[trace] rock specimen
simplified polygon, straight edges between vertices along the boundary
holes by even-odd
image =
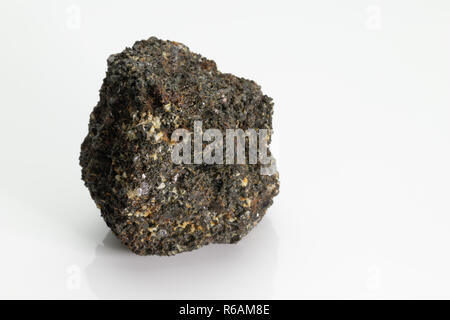
[[[106,223],[123,243],[138,255],[171,255],[195,249],[210,243],[235,243],[248,233],[262,218],[279,190],[278,174],[264,175],[260,173],[262,163],[252,164],[174,164],[171,156],[175,143],[171,138],[175,129],[183,128],[193,131],[195,121],[202,121],[203,129],[216,128],[224,132],[228,129],[239,128],[246,130],[251,128],[271,129],[273,106],[272,100],[263,94],[255,82],[217,71],[215,62],[192,52],[185,46],[177,42],[165,41],[152,37],[109,57],[107,73],[100,91],[100,99],[90,116],[89,132],[81,147],[80,163],[82,168],[82,177]]]

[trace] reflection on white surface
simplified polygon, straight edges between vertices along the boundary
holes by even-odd
[[[149,256],[137,256],[122,245],[112,232],[108,232],[102,243],[97,246],[94,260],[87,266],[85,273],[91,290],[99,298],[105,299],[126,298],[152,298],[157,299],[172,298],[175,294],[179,298],[202,298],[206,299],[223,298],[269,298],[273,296],[273,282],[277,266],[277,257],[278,239],[269,218],[265,218],[253,231],[238,243],[233,245],[219,244],[209,245],[194,251],[169,257]]]

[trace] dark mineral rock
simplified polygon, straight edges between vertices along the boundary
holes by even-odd
[[[216,128],[224,132],[228,129],[239,128],[246,130],[252,128],[271,129],[273,106],[272,99],[263,94],[255,82],[217,71],[215,62],[192,52],[185,46],[177,42],[165,41],[152,37],[108,58],[108,70],[100,91],[100,99],[90,116],[89,132],[81,147],[80,163],[82,168],[82,177],[106,223],[120,240],[135,253],[141,255],[170,255],[192,250],[211,243],[235,243],[247,234],[262,218],[279,190],[278,173],[264,175],[259,172],[263,164],[201,164],[175,164],[170,157],[175,143],[170,137],[175,129],[182,128],[192,131],[196,120],[203,121],[203,129]]]

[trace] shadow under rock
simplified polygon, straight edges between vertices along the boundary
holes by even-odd
[[[108,233],[102,243],[97,246],[94,260],[85,270],[91,290],[98,298],[105,299],[223,299],[230,298],[239,299],[250,298],[259,299],[270,298],[273,294],[273,281],[276,273],[278,241],[275,231],[270,220],[265,218],[246,237],[236,244],[212,244],[191,252],[184,253],[169,257],[149,256],[136,256],[124,246],[115,237],[112,232]]]

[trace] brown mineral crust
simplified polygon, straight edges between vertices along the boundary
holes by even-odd
[[[107,224],[118,238],[136,254],[145,255],[170,255],[195,249],[210,243],[233,243],[239,241],[261,220],[279,189],[278,175],[260,175],[261,165],[240,165],[174,164],[170,158],[174,143],[170,139],[172,132],[179,127],[193,131],[195,120],[203,120],[203,129],[216,128],[224,132],[228,129],[239,128],[245,130],[249,128],[272,129],[273,100],[263,94],[255,82],[217,71],[215,62],[189,51],[188,47],[176,42],[164,41],[153,37],[147,40],[135,42],[134,46],[108,58],[108,70],[100,91],[100,100],[90,116],[89,132],[81,147],[80,163],[82,167],[82,177]]]

